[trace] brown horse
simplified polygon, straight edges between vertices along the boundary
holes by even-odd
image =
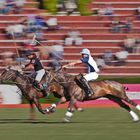
[[[68,122],[72,120],[71,119],[73,114],[73,109],[76,102],[79,101],[94,100],[103,97],[105,97],[115,102],[123,108],[127,110],[129,112],[133,119],[133,121],[137,121],[140,119],[139,118],[136,113],[134,113],[131,109],[125,102],[129,103],[135,107],[139,110],[140,110],[140,105],[139,105],[128,98],[126,94],[125,90],[122,84],[119,83],[114,81],[107,81],[90,82],[90,86],[94,89],[94,93],[92,96],[87,98],[87,97],[83,89],[81,89],[76,83],[76,79],[80,76],[75,76],[77,77],[69,75],[66,75],[62,72],[47,71],[46,74],[47,74],[46,79],[48,90],[54,94],[56,96],[60,98],[59,102],[52,104],[52,106],[47,109],[42,109],[42,108],[38,100],[40,97],[37,90],[33,88],[31,80],[32,80],[30,77],[24,74],[20,74],[18,71],[10,69],[6,69],[1,75],[0,79],[0,83],[6,83],[11,81],[11,83],[15,84],[19,87],[22,92],[23,96],[28,100],[30,104],[32,109],[31,110],[33,113],[33,104],[35,104],[39,111],[44,114],[52,112],[55,109],[56,105],[70,100],[69,104],[69,108],[71,108],[67,111],[65,119],[64,120]]]
[[[125,87],[124,89],[123,85],[115,81],[111,81],[107,80],[103,81],[97,81],[91,82],[89,83],[92,88],[94,92],[94,93],[91,97],[87,97],[87,96],[83,89],[78,86],[77,84],[77,80],[81,75],[76,76],[64,75],[61,73],[59,76],[57,75],[57,83],[62,84],[66,84],[67,92],[68,90],[70,100],[69,105],[69,110],[68,110],[64,119],[64,121],[69,122],[70,122],[73,115],[73,111],[72,110],[74,106],[74,104],[78,101],[95,100],[99,98],[104,97],[112,101],[113,101],[119,105],[119,106],[123,108],[129,112],[134,122],[139,120],[139,118],[136,113],[132,111],[130,107],[124,102],[126,102],[135,107],[140,111],[140,105],[139,105],[133,101],[129,99],[127,95],[126,94]],[[56,106],[56,104],[53,104],[48,110],[51,112]],[[57,91],[57,86],[53,89]],[[64,77],[62,81],[60,77]]]
[[[13,84],[17,85],[17,87],[21,90],[22,94],[29,102],[31,109],[31,119],[35,119],[35,112],[33,104],[35,104],[35,105],[39,111],[43,114],[49,113],[48,112],[48,110],[42,108],[40,103],[39,102],[39,98],[41,98],[45,96],[33,86],[33,83],[34,79],[33,79],[29,76],[25,74],[21,74],[21,70],[19,73],[19,68],[18,66],[18,70],[12,67],[9,67],[2,72],[0,76],[0,84]],[[48,91],[52,93],[57,97],[60,98],[59,102],[56,103],[58,104],[63,103],[69,100],[70,98],[70,96],[66,95],[67,93],[65,86],[62,85],[64,84],[59,84],[56,79],[59,75],[57,72],[57,76],[54,71],[46,71],[46,75],[48,75],[45,77],[47,81]],[[78,110],[80,109],[82,109],[78,107],[76,103],[74,104],[74,108]],[[63,80],[62,77],[61,75],[61,80]],[[65,94],[66,96],[66,97],[64,96]],[[44,78],[43,81],[44,83]],[[60,78],[59,79],[60,81]]]
[[[74,81],[70,79],[73,78],[71,79],[75,78],[70,75],[66,75],[61,71],[59,71],[63,69],[60,68],[59,70],[55,71],[54,70],[46,71],[46,81],[48,89],[48,91],[54,95],[55,97],[59,99],[55,104],[51,104],[53,105],[49,108],[47,110],[48,113],[53,112],[54,112],[57,105],[65,103],[69,101],[70,101],[71,98],[71,94],[69,88],[70,88],[69,86],[69,82],[73,82]],[[75,110],[82,111],[84,110],[78,106],[76,101],[73,105],[74,106],[70,109],[73,111]],[[69,106],[68,107],[69,109]]]
[[[0,80],[0,84],[13,84],[17,85],[17,86],[21,91],[22,95],[28,100],[30,105],[32,114],[31,119],[34,119],[34,108],[33,104],[35,104],[38,109],[42,114],[46,114],[47,113],[45,109],[42,108],[39,102],[40,95],[36,89],[34,87],[33,89],[32,80],[34,80],[27,75],[23,74],[22,75],[19,71],[11,69],[12,68],[8,68],[6,69],[1,73]]]

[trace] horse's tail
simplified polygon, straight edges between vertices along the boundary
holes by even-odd
[[[125,90],[129,90],[129,88],[125,86],[123,86]]]

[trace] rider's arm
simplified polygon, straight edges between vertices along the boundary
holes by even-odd
[[[29,63],[25,65],[21,65],[22,68],[26,68],[27,67],[31,64],[32,60],[31,59]]]
[[[81,60],[77,60],[77,61],[72,62],[63,66],[63,68],[65,68],[69,66],[72,66],[79,63],[83,63],[82,62]]]
[[[31,63],[29,63],[25,65],[25,68],[29,66]]]

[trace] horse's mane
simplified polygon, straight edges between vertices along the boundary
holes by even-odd
[[[9,71],[13,71],[16,75],[17,76],[23,80],[29,82],[27,83],[31,83],[33,80],[33,78],[32,78],[28,75],[24,73],[20,73],[22,72],[17,69],[12,68],[14,67],[8,67]]]
[[[73,82],[75,77],[75,75],[73,75],[65,73],[63,73],[65,72],[61,69],[56,71],[54,70],[46,70],[47,73],[50,73],[59,84],[63,84],[66,83],[64,84],[71,82]]]
[[[21,74],[20,72],[20,77],[27,81],[27,82],[31,83],[35,80],[34,79],[30,77],[30,76],[26,74]]]

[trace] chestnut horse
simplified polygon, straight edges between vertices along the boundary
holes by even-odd
[[[125,89],[123,85],[115,81],[103,80],[105,81],[92,81],[89,83],[92,88],[94,92],[94,93],[91,97],[87,97],[87,96],[83,89],[77,84],[77,79],[82,75],[80,74],[76,76],[68,75],[61,73],[60,72],[59,77],[57,73],[56,75],[57,77],[54,76],[54,74],[53,74],[53,78],[55,78],[57,82],[56,83],[62,84],[66,84],[67,90],[70,100],[69,104],[69,108],[63,121],[70,122],[73,115],[73,110],[74,104],[78,101],[80,101],[95,100],[103,97],[115,102],[116,103],[121,107],[128,111],[130,114],[132,118],[135,122],[139,120],[139,118],[137,114],[133,111],[131,109],[126,103],[127,103],[135,107],[140,111],[140,105],[129,99],[126,93]],[[47,111],[51,112],[51,111],[55,109],[57,104],[53,103],[51,107],[49,107]],[[54,92],[56,90],[57,92],[57,86],[52,87],[54,88]]]
[[[31,110],[33,113],[33,104],[35,104],[39,111],[43,114],[53,112],[57,105],[64,102],[69,101],[69,109],[66,113],[66,115],[63,121],[70,122],[73,115],[73,108],[75,108],[75,103],[78,101],[95,100],[99,98],[104,97],[115,102],[123,108],[127,110],[130,114],[134,122],[139,120],[139,118],[136,113],[132,111],[130,107],[124,102],[126,102],[132,105],[137,109],[140,110],[140,105],[129,99],[122,84],[118,83],[119,82],[104,80],[106,81],[96,81],[88,83],[90,84],[90,85],[93,89],[94,93],[91,97],[87,97],[83,89],[80,88],[77,84],[76,79],[81,75],[75,76],[65,74],[62,72],[46,71],[46,83],[49,91],[55,95],[55,96],[60,98],[59,102],[52,104],[52,106],[46,109],[42,109],[42,108],[38,100],[39,100],[40,96],[38,92],[32,85],[32,80],[28,75],[22,74],[16,70],[13,70],[9,68],[4,70],[0,77],[0,83],[3,84],[7,83],[11,84],[16,84],[20,89],[23,95],[29,102],[31,106]]]

